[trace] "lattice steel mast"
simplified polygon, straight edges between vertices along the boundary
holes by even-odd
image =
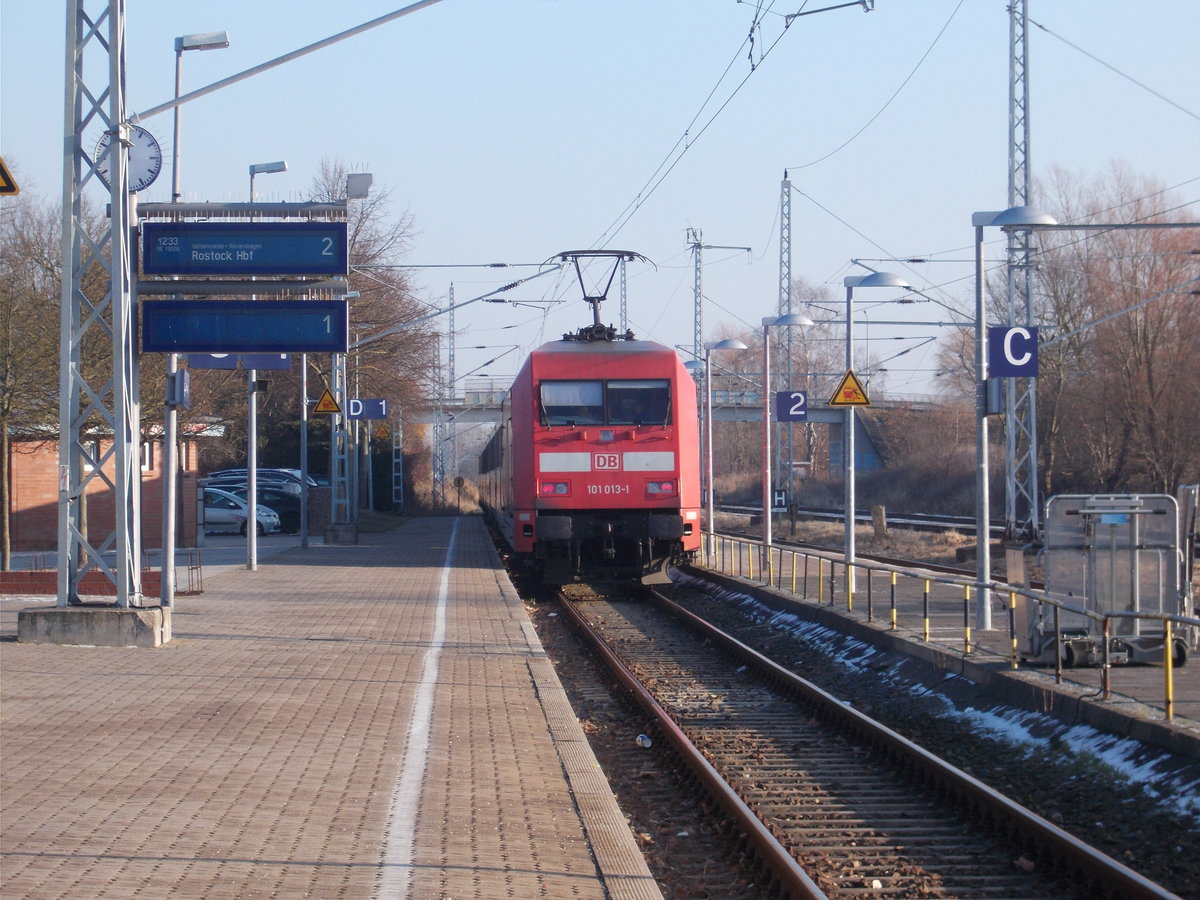
[[[67,11],[62,242],[65,269],[61,293],[59,494],[58,499],[58,606],[79,604],[79,583],[88,570],[101,570],[115,586],[117,606],[141,605],[139,374],[128,242],[135,217],[136,201],[128,191],[128,126],[125,122],[125,0],[88,4],[86,0],[70,0]],[[83,217],[85,189],[98,178],[96,162],[84,147],[84,131],[96,122],[117,139],[109,141],[109,201],[112,214],[95,237],[89,235]],[[97,544],[90,543],[88,533],[102,533],[106,523],[89,522],[85,510],[87,490],[97,479],[106,483],[114,501],[113,529]],[[85,372],[82,348],[91,335],[111,341],[112,357],[108,371]],[[109,270],[102,297],[88,296],[83,283],[86,270],[98,262]],[[96,449],[111,438],[107,451]],[[103,557],[115,553],[111,566]]]
[[[1008,538],[1036,538],[1040,529],[1038,470],[1036,430],[1036,380],[1009,378],[1005,394],[1006,428],[1005,474],[1006,480],[1005,531]],[[1008,207],[1029,205],[1031,197],[1030,134],[1028,67],[1027,0],[1012,0],[1010,7],[1009,143],[1008,164]],[[1007,324],[1029,326],[1036,325],[1033,302],[1032,231],[1011,231],[1007,237]]]
[[[780,239],[778,316],[784,316],[793,313],[791,223],[791,186],[786,169],[781,184],[780,209]],[[775,479],[783,469],[783,459],[786,455],[786,479],[789,504],[795,504],[794,461],[794,440],[793,429],[789,423],[783,426],[784,440],[776,440]],[[784,378],[785,389],[791,390],[793,375],[793,328],[783,328],[785,345]]]

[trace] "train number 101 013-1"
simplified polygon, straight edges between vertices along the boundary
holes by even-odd
[[[629,484],[611,484],[595,485],[587,485],[587,493],[594,495],[626,495],[631,493]]]

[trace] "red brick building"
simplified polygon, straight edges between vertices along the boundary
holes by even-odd
[[[33,440],[13,438],[10,445],[9,482],[4,493],[10,516],[10,537],[13,551],[56,550],[58,533],[58,440]],[[144,549],[160,548],[162,543],[162,443],[147,442],[142,445],[141,487],[142,543]],[[179,547],[195,546],[197,530],[197,447],[192,441],[181,442],[176,540]],[[115,515],[112,493],[104,479],[94,478],[86,490],[85,512],[87,540],[94,545],[101,544],[114,529]],[[99,441],[99,453],[107,451],[109,442]]]

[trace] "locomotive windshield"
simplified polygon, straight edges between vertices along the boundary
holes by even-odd
[[[608,382],[606,396],[608,416],[608,424],[664,425],[670,422],[669,385],[667,380],[616,380]]]
[[[603,381],[548,381],[542,383],[540,387],[543,425],[597,425],[604,424]]]
[[[540,384],[541,417],[543,425],[670,425],[671,414],[669,381],[665,379],[651,380],[567,381],[545,381]]]

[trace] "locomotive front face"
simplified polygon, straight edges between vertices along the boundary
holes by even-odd
[[[680,502],[679,461],[676,430],[671,417],[671,387],[669,379],[623,379],[545,380],[539,384],[540,425],[535,442],[535,464],[538,509],[569,508],[580,505],[595,509],[632,507],[677,508]]]
[[[534,407],[531,450],[534,552],[544,560],[548,577],[553,581],[555,570],[662,578],[667,562],[679,560],[699,546],[698,443],[694,387],[673,352],[654,344],[627,345],[547,353],[535,359],[530,400]]]

